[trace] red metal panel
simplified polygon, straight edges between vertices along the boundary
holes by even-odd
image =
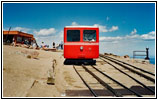
[[[89,59],[98,58],[99,56],[99,29],[97,28],[90,28],[84,27],[86,28],[82,27],[83,28],[77,27],[79,28],[75,27],[70,27],[68,28],[64,28],[64,58],[69,59]],[[67,36],[66,38],[67,34],[67,30],[80,30],[80,42],[68,42],[67,40]],[[83,30],[96,30],[96,41],[94,42],[83,41]],[[83,50],[80,50],[81,45],[83,48]]]

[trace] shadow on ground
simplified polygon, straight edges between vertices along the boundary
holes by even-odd
[[[65,59],[64,64],[65,65],[83,65],[81,64],[86,65],[96,65],[96,60],[90,59]]]
[[[66,90],[66,96],[93,96],[90,92],[90,91],[86,89],[87,90]],[[148,90],[140,86],[132,86],[130,89],[134,91],[135,91],[141,95],[156,95],[154,94]],[[98,96],[114,96],[114,94],[108,90],[102,89],[94,89],[94,90]],[[116,91],[124,96],[131,95],[135,95],[133,93],[126,89],[115,89]],[[148,86],[150,89],[155,90],[155,87],[153,86]]]

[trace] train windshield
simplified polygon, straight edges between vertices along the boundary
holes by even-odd
[[[96,30],[84,30],[83,33],[83,40],[86,41],[92,41],[92,42],[96,41]]]
[[[70,42],[76,42],[80,41],[80,30],[68,30],[67,33],[67,41]]]

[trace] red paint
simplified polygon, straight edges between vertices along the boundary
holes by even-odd
[[[99,28],[95,27],[65,27],[64,30],[64,58],[69,59],[89,59],[98,58],[99,56]],[[68,42],[67,39],[67,30],[80,30],[80,41],[78,42]],[[83,41],[83,30],[96,30],[96,40],[95,42]],[[80,50],[81,46],[83,47],[83,50]]]

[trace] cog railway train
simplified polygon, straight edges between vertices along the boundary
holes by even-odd
[[[80,62],[87,62],[93,64],[97,63],[96,62],[96,61],[92,59],[100,57],[99,56],[99,29],[98,27],[88,26],[67,26],[65,27],[64,28],[64,58],[66,59],[64,63],[65,64],[66,64],[71,61]]]

